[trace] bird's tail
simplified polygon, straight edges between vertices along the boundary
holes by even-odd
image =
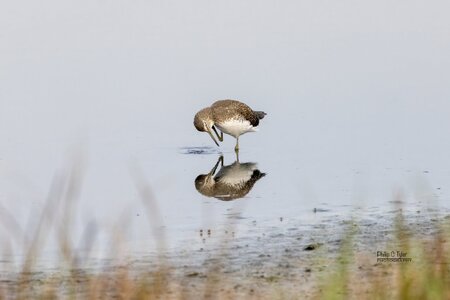
[[[258,170],[254,170],[252,176],[250,177],[256,181],[265,176],[266,174],[267,173],[263,173]]]
[[[255,113],[258,118],[259,119],[263,119],[266,114],[265,112],[261,111],[255,111]]]

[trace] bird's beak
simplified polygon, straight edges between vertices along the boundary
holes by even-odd
[[[218,142],[217,142],[212,133],[210,128],[208,127],[207,131],[210,136],[213,140],[217,146],[219,146]]]
[[[213,168],[208,174],[208,176],[210,176],[214,175],[214,174],[216,171],[217,167],[218,167],[220,162],[224,163],[223,162],[223,156],[220,156],[217,162]]]

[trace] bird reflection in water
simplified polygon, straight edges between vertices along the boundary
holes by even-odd
[[[256,163],[240,163],[237,156],[235,163],[225,166],[224,165],[224,157],[220,156],[216,164],[208,174],[199,175],[195,180],[195,188],[203,195],[209,197],[214,197],[220,200],[227,201],[238,199],[247,195],[257,181],[266,175],[259,170]],[[220,165],[220,170],[216,173],[219,163]]]

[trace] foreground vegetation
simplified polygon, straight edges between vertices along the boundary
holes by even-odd
[[[75,172],[63,180],[58,180],[50,194],[47,206],[40,218],[34,238],[30,241],[24,261],[18,270],[1,270],[0,299],[154,299],[234,299],[238,298],[269,299],[450,299],[450,216],[437,216],[429,230],[417,232],[406,222],[403,211],[398,207],[390,232],[395,236],[377,249],[362,246],[367,240],[359,236],[360,225],[355,219],[346,222],[336,251],[331,251],[328,245],[314,244],[306,245],[299,243],[283,250],[280,256],[261,254],[255,257],[244,257],[237,271],[231,272],[225,266],[233,264],[228,261],[230,255],[223,255],[230,246],[224,241],[223,251],[206,253],[211,262],[199,269],[174,264],[166,256],[163,249],[154,258],[153,267],[124,262],[110,265],[102,269],[90,270],[82,262],[67,238],[74,202],[80,190],[79,174]],[[41,271],[36,263],[46,238],[46,234],[51,226],[57,227],[61,258],[61,269]],[[149,211],[149,219],[158,218],[156,204],[142,176],[136,175],[137,187]],[[412,260],[403,262],[390,262],[378,261],[377,250],[399,251]],[[55,226],[57,217],[52,213],[56,205],[61,205],[63,218],[66,222]],[[278,247],[275,243],[266,245],[269,249]],[[248,253],[261,251],[265,249],[252,249]],[[374,233],[378,228],[370,228]],[[415,224],[419,229],[422,224]]]

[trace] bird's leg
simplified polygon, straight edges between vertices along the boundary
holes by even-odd
[[[236,141],[235,152],[238,153],[239,151],[239,137],[240,136],[236,137]]]
[[[213,127],[212,127],[217,137],[220,142],[223,142],[223,133],[221,130],[221,134],[220,137],[215,127],[214,125]]]

